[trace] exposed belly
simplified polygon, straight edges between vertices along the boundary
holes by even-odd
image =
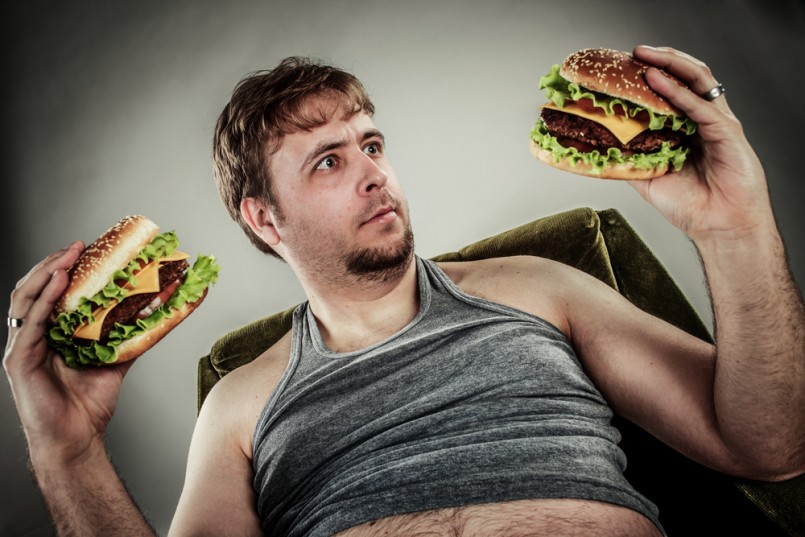
[[[633,510],[615,505],[595,501],[566,499],[535,499],[493,503],[456,508],[441,509],[416,513],[399,515],[365,523],[339,533],[338,537],[522,537],[548,536],[555,537],[573,536],[596,537],[660,537],[661,533],[649,519]]]

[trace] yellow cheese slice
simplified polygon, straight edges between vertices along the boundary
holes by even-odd
[[[159,276],[158,272],[159,266],[158,262],[153,261],[146,265],[135,275],[136,285],[128,283],[123,287],[127,292],[126,297],[139,294],[156,292],[160,290],[159,281]]]
[[[191,256],[184,252],[176,250],[174,252],[164,257],[159,259],[159,263],[169,262],[182,260],[187,259]]]
[[[104,308],[100,308],[93,312],[94,321],[90,323],[86,323],[79,326],[73,333],[73,337],[84,339],[97,340],[99,339],[104,319],[118,303],[116,300],[112,300],[109,306]]]
[[[610,130],[613,134],[622,144],[626,144],[642,132],[648,129],[649,123],[648,119],[644,121],[623,115],[616,114],[609,116],[602,110],[599,112],[591,112],[573,102],[567,101],[562,109],[552,102],[547,103],[542,107],[564,112],[584,118],[595,122]]]

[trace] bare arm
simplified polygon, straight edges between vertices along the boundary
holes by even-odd
[[[239,437],[232,426],[232,417],[228,408],[230,395],[224,394],[220,382],[213,390],[205,402],[195,428],[188,458],[184,489],[174,516],[169,535],[174,536],[234,536],[263,535],[256,511],[256,499],[252,487],[253,475],[249,453],[244,452],[240,444]]]
[[[198,419],[191,444],[184,487],[170,531],[171,537],[191,536],[195,537],[258,536],[263,534],[256,508],[256,495],[253,488],[254,476],[252,464],[252,437],[260,414],[271,392],[282,377],[290,355],[290,334],[286,334],[278,343],[252,362],[235,370],[218,382],[205,401]]]
[[[649,70],[648,82],[698,123],[702,150],[695,162],[680,173],[633,185],[674,224],[689,235],[699,250],[708,279],[715,315],[717,350],[713,396],[720,434],[733,452],[747,459],[757,460],[770,476],[789,476],[805,470],[805,307],[788,268],[781,239],[774,221],[763,170],[723,96],[709,103],[697,96],[717,84],[705,64],[674,50],[639,48],[634,52],[644,60],[667,69],[689,83],[692,92],[671,83]]]
[[[241,371],[236,371],[227,376],[215,386],[205,401],[195,428],[189,454],[184,488],[170,530],[169,536],[219,536],[260,536],[262,532],[256,510],[256,497],[252,488],[253,476],[250,446],[244,444],[244,432],[236,425],[243,420],[243,407],[239,407],[236,389],[226,389]]]
[[[69,370],[61,357],[49,350],[44,339],[44,326],[55,302],[66,287],[68,269],[83,248],[79,242],[74,244],[50,256],[32,269],[18,284],[12,293],[9,317],[25,318],[22,328],[10,328],[3,365],[7,373],[27,441],[33,470],[59,535],[78,536],[130,535],[140,537],[154,533],[123,486],[107,456],[103,444],[105,429],[114,411],[123,377],[131,364],[84,371]]]
[[[56,460],[40,450],[30,456],[37,482],[44,498],[59,536],[103,536],[114,535],[140,537],[156,535],[127,491],[107,456],[101,440],[93,443],[79,460],[69,461]]]
[[[775,470],[784,476],[804,469],[805,459],[805,315],[802,300],[786,264],[782,241],[773,226],[756,229],[747,238],[728,240],[699,239],[696,243],[704,263],[714,308],[717,346],[716,378],[714,397],[721,432],[725,439],[751,459],[768,461],[771,470]]]

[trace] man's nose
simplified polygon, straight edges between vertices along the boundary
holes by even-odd
[[[379,189],[385,186],[388,179],[388,173],[370,156],[363,153],[360,162],[360,179],[358,184],[359,194],[365,195],[371,193],[375,189]]]

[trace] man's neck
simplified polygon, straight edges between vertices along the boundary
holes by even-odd
[[[415,257],[399,278],[378,281],[357,279],[350,283],[336,288],[324,285],[315,285],[305,286],[311,309],[316,319],[322,338],[329,349],[338,352],[346,352],[366,347],[390,337],[408,324],[419,312],[419,298]]]

